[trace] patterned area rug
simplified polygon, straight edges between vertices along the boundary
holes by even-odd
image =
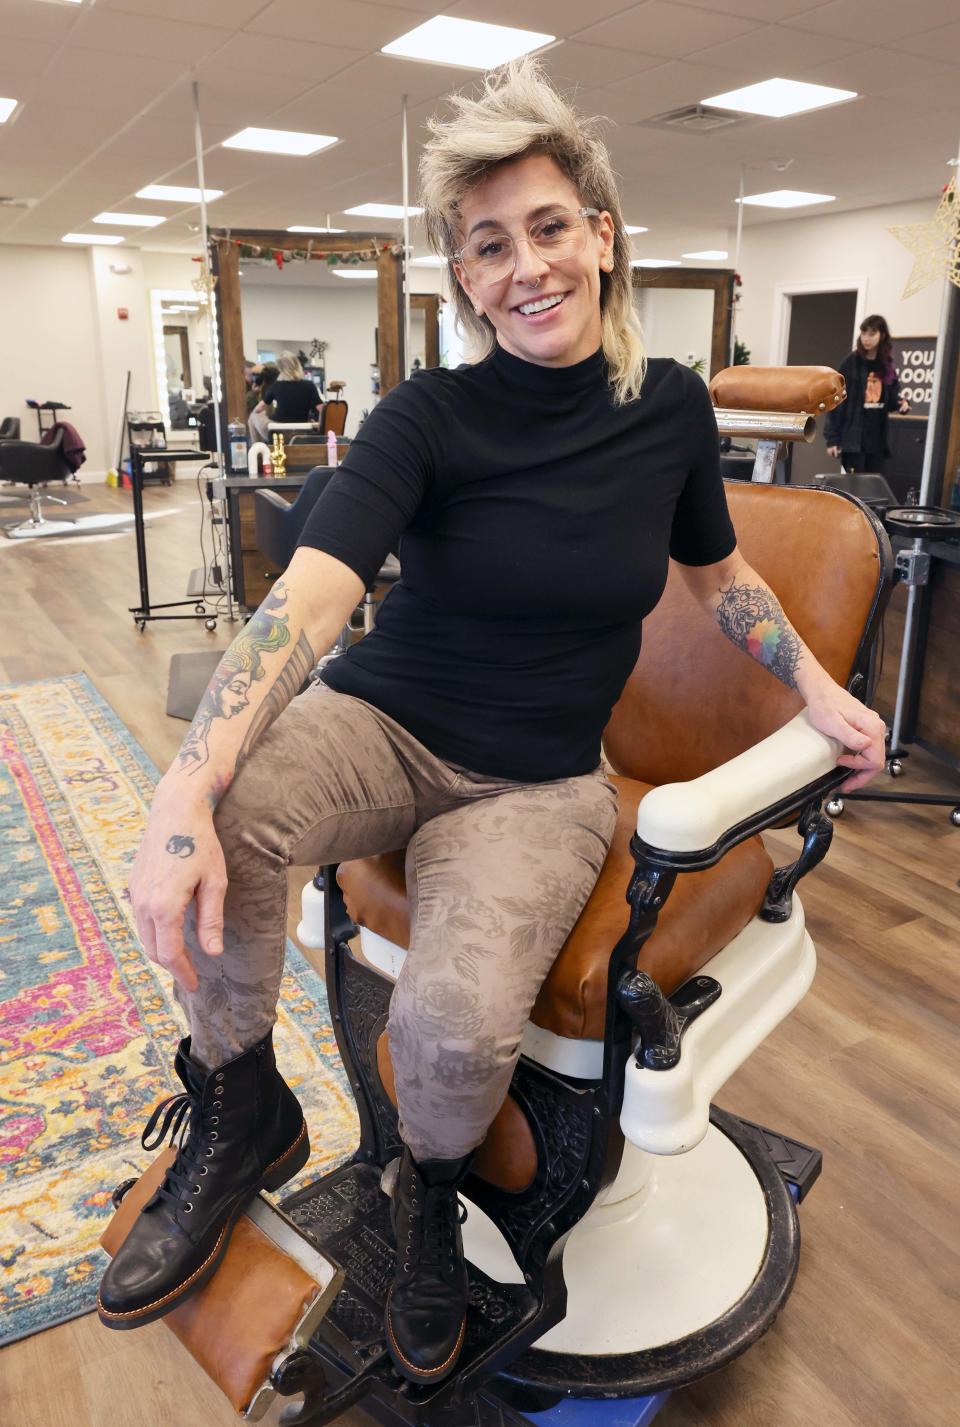
[[[135,935],[125,886],[158,772],[83,674],[15,686],[0,686],[0,1266],[0,1343],[9,1342],[91,1310],[106,1259],[96,1242],[111,1211],[109,1194],[118,1182],[142,1171],[151,1157],[140,1148],[139,1135],[155,1103],[182,1088],[172,1073],[173,1052],[183,1026],[167,977],[145,959]],[[351,1154],[359,1139],[355,1111],[331,1028],[323,981],[289,943],[276,1038],[278,1062],[305,1108],[314,1150],[309,1164],[284,1195]]]

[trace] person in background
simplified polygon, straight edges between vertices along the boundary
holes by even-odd
[[[827,415],[824,431],[828,454],[840,460],[846,472],[883,474],[886,460],[890,453],[887,442],[888,413],[895,409],[904,415],[909,409],[909,403],[900,397],[900,380],[892,359],[892,341],[888,325],[883,315],[873,314],[862,321],[855,349],[840,362],[839,371],[846,383],[847,400]]]
[[[260,401],[249,416],[248,425],[252,439],[269,442],[269,422],[303,422],[315,419],[320,400],[316,385],[306,378],[298,358],[289,352],[283,352],[277,361],[278,378],[269,384],[264,382]]]

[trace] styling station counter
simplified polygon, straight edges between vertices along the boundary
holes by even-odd
[[[307,471],[277,478],[240,476],[227,476],[224,481],[226,496],[234,600],[249,613],[256,609],[268,592],[273,582],[283,572],[269,567],[269,563],[257,548],[256,539],[254,502],[256,489],[270,489],[291,502],[296,498],[306,479]]]

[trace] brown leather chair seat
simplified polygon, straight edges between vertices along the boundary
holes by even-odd
[[[619,793],[619,814],[615,834],[598,882],[541,988],[531,1018],[536,1025],[567,1038],[603,1039],[607,972],[611,950],[627,925],[629,910],[624,896],[635,865],[628,845],[636,827],[637,807],[651,785],[629,778],[614,777]],[[669,994],[714,956],[754,917],[761,903],[774,866],[757,836],[730,851],[714,868],[680,876],[660,915],[658,925],[643,948],[641,964]],[[410,923],[404,871],[404,850],[339,864],[338,878],[351,920],[404,948],[409,947]]]

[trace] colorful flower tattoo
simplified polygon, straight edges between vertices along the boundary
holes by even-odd
[[[801,652],[801,643],[772,592],[761,586],[738,585],[733,582],[722,593],[717,615],[722,632],[733,642],[748,653],[791,689],[796,689],[796,674]]]

